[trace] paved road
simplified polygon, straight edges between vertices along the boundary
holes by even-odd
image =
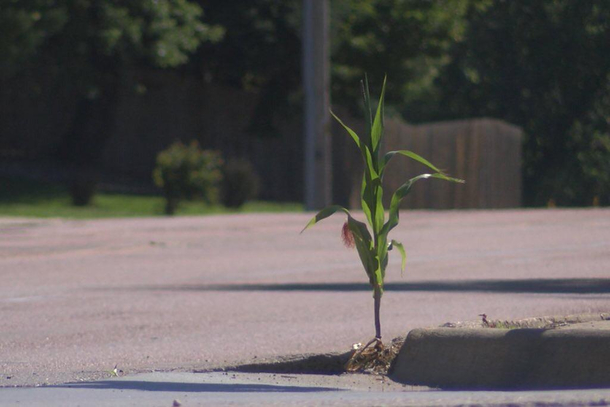
[[[355,252],[342,247],[339,235],[342,218],[332,218],[299,236],[299,232],[310,216],[306,214],[282,214],[274,215],[239,215],[208,217],[79,221],[0,219],[0,384],[4,386],[61,383],[103,377],[116,365],[127,373],[164,369],[199,369],[296,353],[340,351],[373,336],[372,299]],[[405,212],[393,237],[404,243],[408,253],[407,272],[401,278],[398,257],[391,258],[387,279],[388,289],[382,303],[382,321],[385,339],[404,334],[411,328],[441,324],[448,321],[473,320],[482,312],[495,319],[603,311],[610,310],[610,209],[568,210]]]
[[[185,407],[204,406],[345,406],[482,406],[530,406],[534,407],[553,406],[610,406],[610,389],[547,391],[441,391],[400,386],[363,375],[330,376],[214,373],[201,374],[185,373],[149,373],[115,379],[36,388],[0,388],[0,406],[54,407],[77,406],[111,407],[128,405],[134,407],[171,407],[176,401]]]

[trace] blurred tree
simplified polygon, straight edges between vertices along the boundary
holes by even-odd
[[[584,173],[584,177],[581,181],[586,192],[583,197],[584,204],[602,205],[606,206],[610,205],[610,75],[608,75],[605,86],[600,88],[595,98],[593,108],[573,124],[569,135],[573,138],[574,150],[578,152],[577,157]]]
[[[23,73],[24,68],[38,69],[38,75],[55,75],[64,86],[74,86],[83,99],[78,104],[72,127],[66,134],[60,149],[60,155],[65,161],[80,167],[97,167],[104,145],[110,135],[113,110],[116,106],[118,93],[127,69],[134,66],[168,68],[186,63],[191,53],[204,41],[214,41],[222,38],[223,30],[219,27],[211,26],[201,22],[202,8],[189,0],[135,0],[127,2],[116,0],[11,0],[3,3],[0,15],[0,52],[3,56],[0,74],[6,79]]]
[[[278,113],[286,115],[298,113],[296,109],[297,105],[291,97],[301,84],[301,0],[233,0],[229,2],[225,0],[199,0],[199,4],[206,10],[206,21],[210,24],[222,26],[225,30],[225,35],[220,42],[203,44],[194,60],[194,65],[203,71],[207,80],[259,93],[260,98],[248,130],[257,137],[272,137],[278,135],[278,131],[273,125],[273,116]]]
[[[411,122],[485,116],[500,118],[524,128],[524,198],[527,205],[544,205],[551,197],[559,204],[590,204],[595,196],[606,203],[608,148],[608,77],[610,73],[610,1],[600,0],[332,0],[331,5],[333,104],[350,105],[360,98],[353,86],[366,71],[375,84],[386,72],[390,79],[387,96],[388,110],[398,112]],[[58,84],[77,87],[82,97],[72,128],[66,135],[61,151],[74,162],[94,163],[111,129],[101,125],[95,132],[86,131],[87,123],[107,123],[125,71],[131,67],[174,67],[185,63],[200,45],[187,68],[203,75],[205,80],[259,92],[261,98],[249,129],[257,136],[273,136],[278,132],[273,125],[274,114],[296,115],[300,111],[301,55],[300,37],[302,0],[135,0],[130,2],[83,0],[6,0],[0,3],[0,79],[25,75],[33,90],[42,75],[59,77]],[[35,69],[43,72],[36,75],[26,76]]]
[[[554,0],[540,1],[518,0],[498,0],[481,7],[470,7],[468,13],[468,27],[463,39],[454,45],[450,53],[451,61],[437,78],[431,100],[437,106],[426,119],[439,119],[490,116],[506,120],[523,127],[526,134],[524,146],[524,197],[526,205],[544,205],[551,199],[562,205],[590,205],[595,193],[591,185],[596,175],[604,172],[602,163],[610,161],[607,145],[608,123],[607,83],[610,72],[610,2],[594,0]]]
[[[352,105],[362,98],[353,84],[361,80],[365,72],[377,83],[387,72],[392,85],[388,90],[388,103],[400,106],[409,100],[418,100],[432,84],[442,66],[449,62],[448,53],[450,45],[460,38],[465,28],[467,5],[475,0],[332,0],[331,4],[332,104],[347,105],[354,109],[360,107]],[[261,98],[251,129],[255,135],[268,136],[276,134],[271,118],[276,113],[294,114],[300,101],[301,69],[301,38],[302,0],[198,0],[206,12],[206,22],[224,27],[227,33],[219,43],[205,43],[198,54],[198,59],[209,80],[260,92]]]
[[[482,3],[468,0],[343,0],[332,2],[333,49],[332,53],[333,71],[333,102],[349,105],[361,99],[358,89],[353,86],[367,73],[375,84],[387,74],[390,81],[386,101],[397,108],[414,101],[419,104],[430,98],[428,94],[442,67],[450,61],[448,52],[452,44],[462,38],[466,25],[465,17],[469,3]],[[417,117],[418,112],[414,112],[409,118]]]
[[[66,22],[66,15],[65,11],[52,5],[49,1],[41,0],[20,1],[12,0],[0,4],[0,56],[0,78],[5,79],[12,77],[37,53],[48,37],[52,36],[59,31]]]

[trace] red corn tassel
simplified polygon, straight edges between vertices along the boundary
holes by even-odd
[[[355,245],[354,237],[350,229],[349,228],[348,222],[345,222],[342,228],[341,234],[342,240],[344,244],[347,248],[353,248]]]

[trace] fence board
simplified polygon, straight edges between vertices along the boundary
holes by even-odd
[[[522,134],[521,129],[498,120],[488,118],[445,122],[413,126],[391,117],[386,124],[386,150],[409,149],[421,155],[452,176],[465,179],[467,183],[463,185],[458,185],[435,180],[416,184],[411,193],[404,201],[403,206],[409,208],[444,209],[465,208],[507,208],[521,206],[521,140]],[[384,182],[387,204],[393,191],[409,178],[427,171],[425,166],[404,158],[395,158],[388,168]],[[350,202],[352,207],[359,207],[359,197],[352,192]],[[358,191],[360,183],[352,185],[353,190]]]

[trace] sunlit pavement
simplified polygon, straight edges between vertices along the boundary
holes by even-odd
[[[367,380],[355,380],[351,375],[335,376],[288,375],[229,373],[194,374],[190,373],[151,373],[115,379],[37,388],[10,388],[0,389],[0,405],[23,406],[114,406],[121,405],[170,407],[176,405],[188,406],[203,405],[215,406],[230,405],[252,405],[301,406],[305,405],[344,406],[369,406],[373,405],[396,406],[462,406],[466,405],[547,406],[567,405],[572,406],[601,406],[610,404],[610,389],[505,392],[497,391],[444,391],[428,389],[399,388],[395,385],[386,386],[372,377]]]
[[[355,251],[342,247],[340,237],[341,215],[330,219],[299,235],[311,214],[280,214],[179,218],[126,219],[83,221],[0,219],[0,357],[1,386],[67,383],[84,379],[105,378],[116,365],[126,373],[175,369],[203,369],[282,355],[348,350],[352,343],[366,341],[373,335],[372,297]],[[382,326],[385,340],[405,333],[412,328],[438,325],[449,321],[472,320],[485,313],[492,319],[510,319],[534,316],[606,311],[610,308],[610,209],[550,210],[404,212],[392,237],[403,242],[407,250],[407,270],[401,278],[399,255],[391,258],[386,279],[387,289],[382,302]]]

